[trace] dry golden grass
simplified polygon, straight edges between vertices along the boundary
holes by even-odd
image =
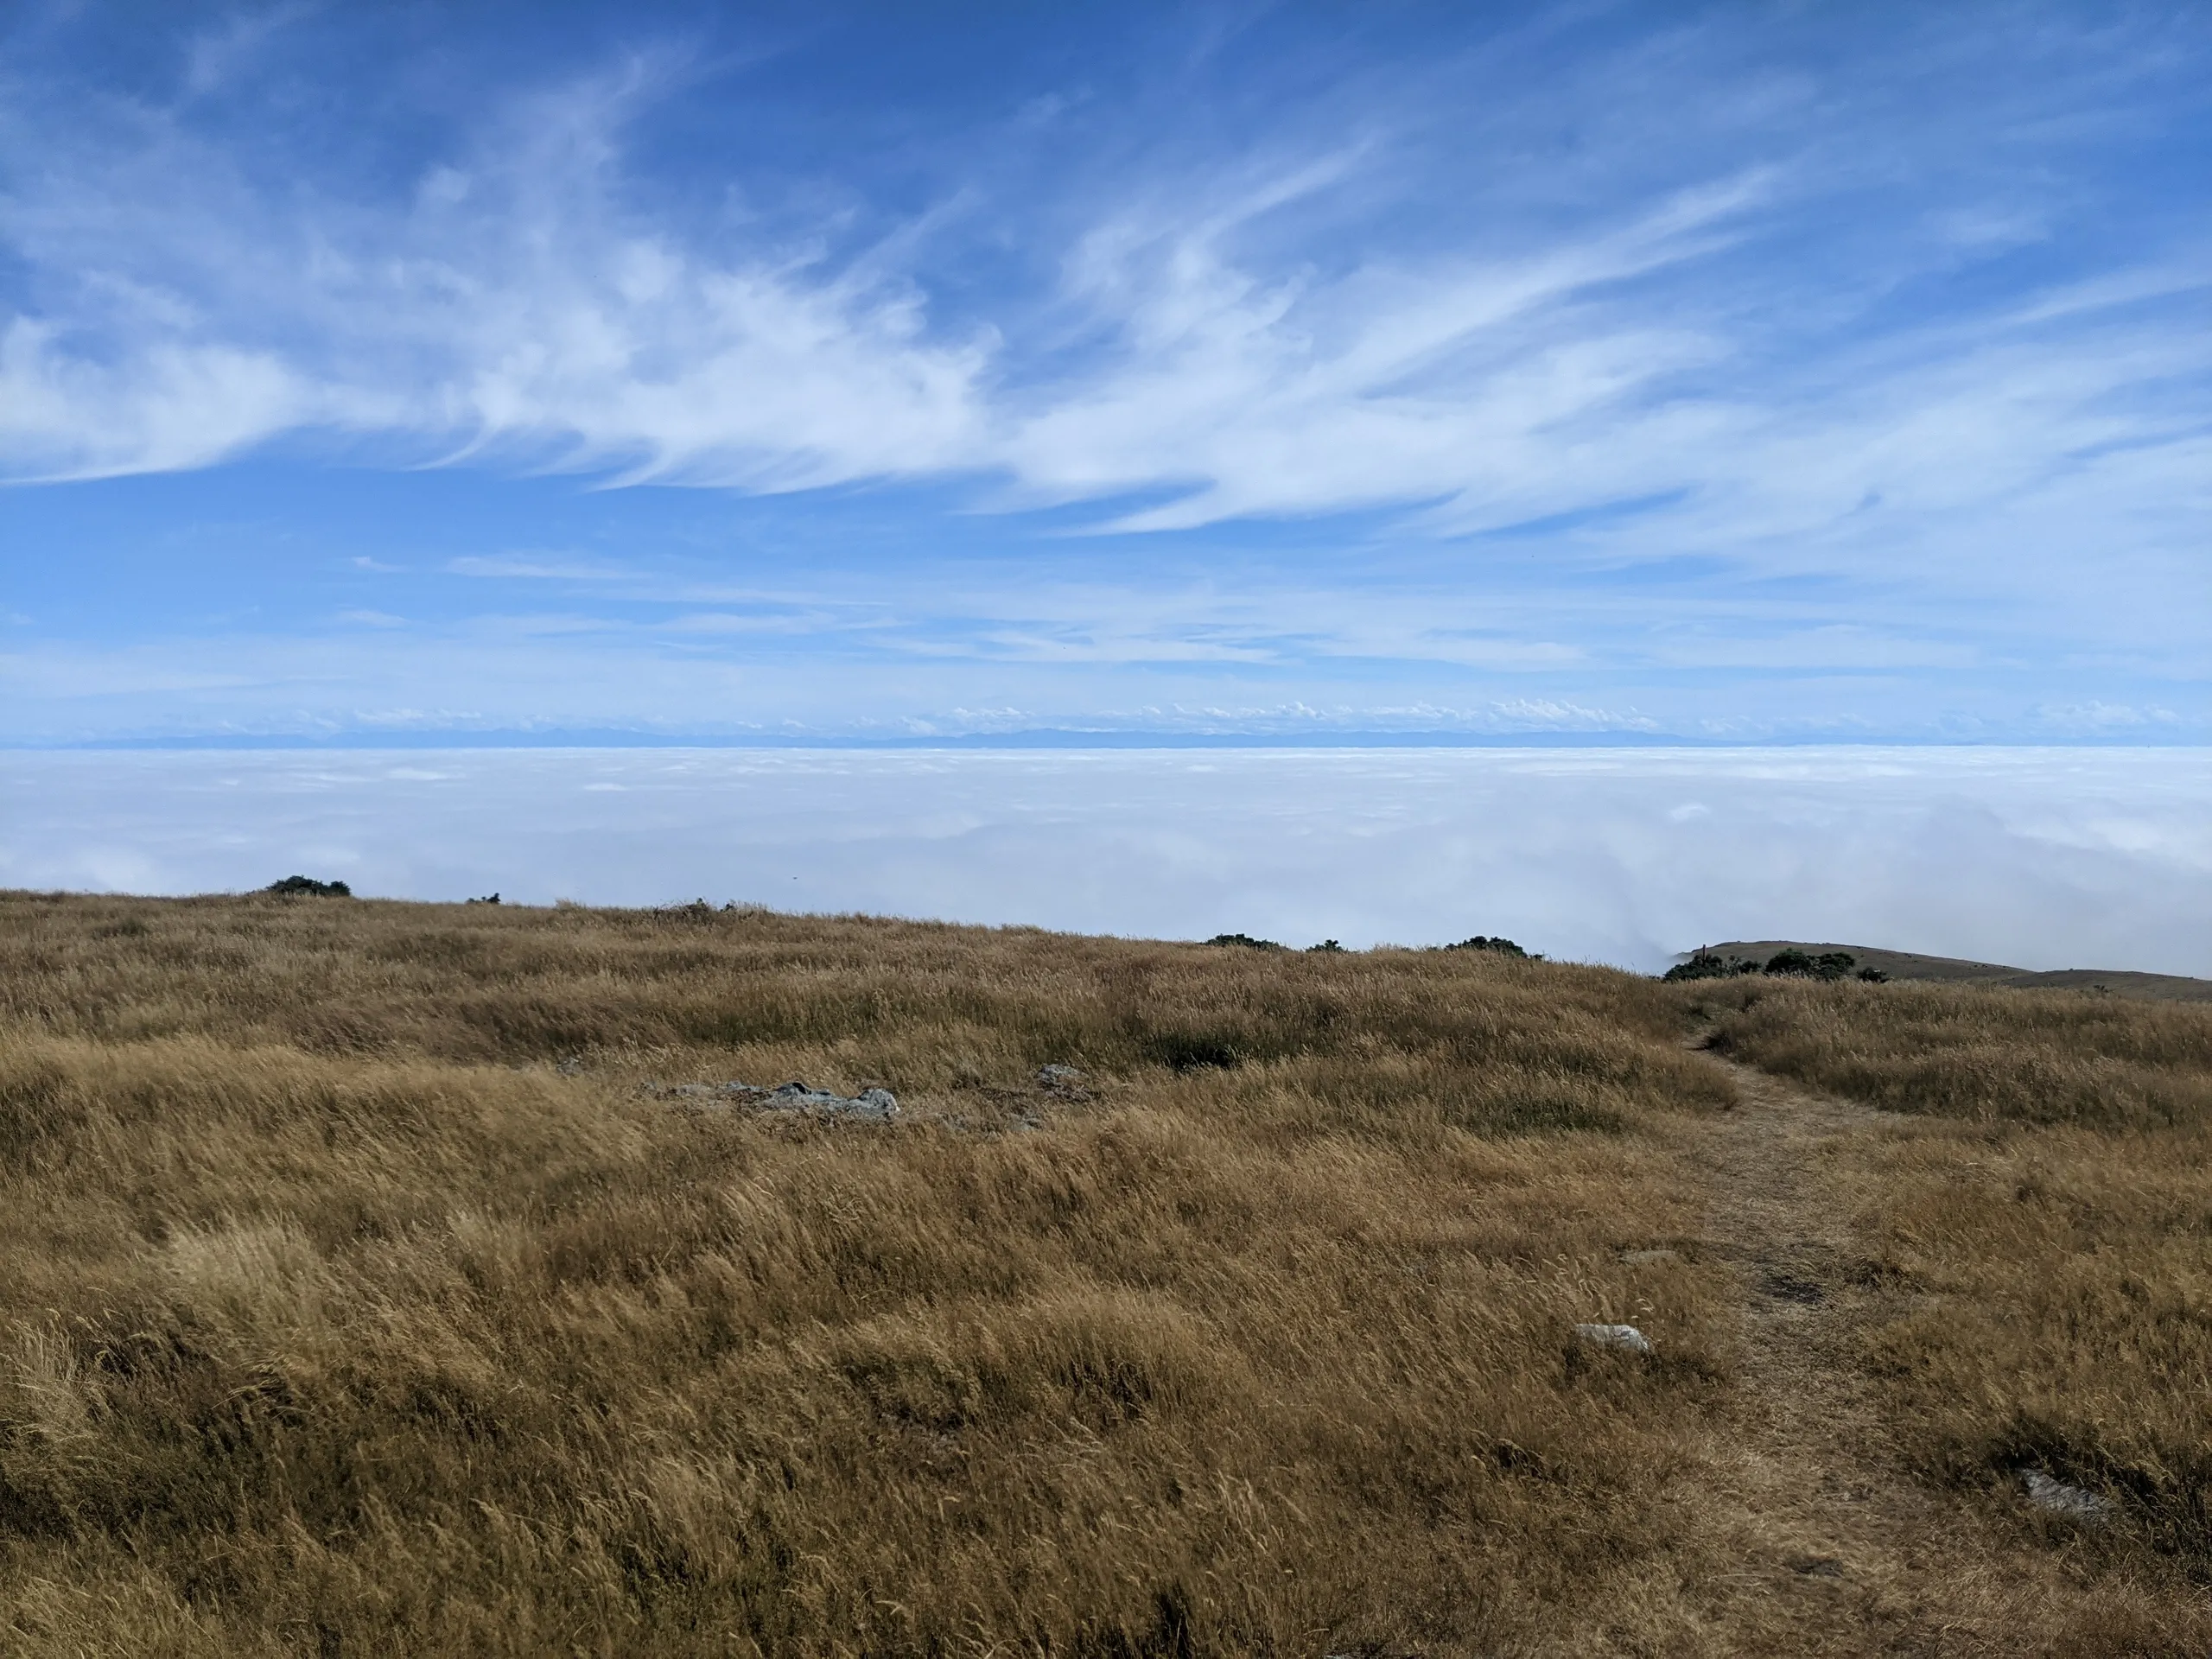
[[[2001,1512],[2019,1513],[2018,1470],[2035,1467],[2115,1500],[2116,1524],[2086,1539],[2056,1534],[2102,1560],[2153,1551],[2200,1582],[2212,1578],[2212,1008],[2062,993],[1735,982],[1690,1000],[1714,1021],[1714,1046],[1769,1071],[1915,1117],[1855,1136],[1840,1162],[1859,1205],[1866,1269],[1902,1288],[1904,1313],[1876,1333],[1868,1358],[1885,1380],[1891,1415],[1927,1478],[1986,1493]]]
[[[1897,1111],[2009,1122],[2120,1128],[2195,1125],[2212,1116],[2212,1005],[2139,1000],[2078,992],[2018,990],[1997,995],[1981,988],[1923,984],[1879,987],[1760,979],[1693,982],[1684,990],[1688,1002],[1715,1020],[1709,1046],[1774,1073]]]
[[[268,900],[164,901],[0,899],[0,1643],[27,1652],[1452,1653],[1677,1645],[1700,1548],[1666,1517],[1726,1388],[1725,1269],[1624,1266],[1620,1251],[1694,1233],[1700,1193],[1649,1128],[1726,1105],[1726,1077],[1679,1046],[1675,1001],[1630,976],[1452,952],[1304,957],[745,912],[613,913]],[[909,1120],[887,1128],[678,1107],[640,1092],[642,1080],[787,1077],[898,1090]],[[1653,1363],[1574,1351],[1573,1320],[1635,1318],[1661,1344]],[[1085,1068],[1088,1099],[1049,1098],[1031,1078],[1047,1060]]]
[[[0,894],[0,1651],[34,1654],[1482,1655],[1510,1653],[2202,1652],[2212,1634],[2203,1596],[2208,1205],[2202,1014],[2005,992],[1654,982],[1477,952],[1274,953],[749,912],[601,912],[265,899],[157,901]],[[1852,1438],[1777,1428],[1775,1363],[1745,1364],[1747,1301],[1770,1222],[1815,1270],[1829,1221],[1856,1213],[1851,1257],[1885,1287],[1862,1357],[1921,1485],[1897,1511],[1959,1539],[1955,1584],[1866,1555],[1831,1592],[1785,1557],[1844,1481],[1910,1478],[1850,1443],[1830,1469],[1783,1456]],[[1725,1068],[1682,1046],[1706,1026],[1738,1058],[1840,1095],[1956,1115],[1878,1121],[1839,1106],[1832,1160],[1802,1134],[1782,1168]],[[667,1098],[645,1083],[788,1078],[899,1092],[901,1122],[842,1125]],[[2038,1526],[2005,1484],[2021,1460],[2114,1493],[2124,1522],[2095,1535]],[[1658,1342],[1650,1360],[1576,1347],[1572,1325],[1632,1319]],[[1045,1062],[1083,1067],[1080,1091],[1040,1088]],[[1715,1192],[1722,1169],[1757,1188],[1751,1209]]]

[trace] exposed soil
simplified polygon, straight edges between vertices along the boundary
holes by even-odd
[[[1853,1138],[1909,1122],[1847,1101],[1813,1094],[1739,1065],[1729,1065],[1743,1096],[1738,1109],[1709,1120],[1689,1150],[1713,1182],[1706,1247],[1738,1269],[1745,1294],[1739,1385],[1745,1409],[1712,1453],[1725,1474],[1719,1521],[1735,1571],[1694,1592],[1733,1653],[2024,1653],[2046,1650],[2052,1612],[2066,1592],[2056,1560],[2003,1530],[1966,1497],[1942,1495],[1915,1482],[1900,1461],[1862,1363],[1861,1338],[1871,1324],[1901,1312],[1913,1294],[1871,1274],[1852,1244],[1847,1163]]]

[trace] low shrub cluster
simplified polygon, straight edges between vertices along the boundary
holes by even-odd
[[[1444,946],[1446,950],[1484,950],[1516,957],[1527,957],[1529,954],[1512,940],[1500,937],[1495,938],[1478,935],[1459,942]]]
[[[1777,952],[1763,964],[1753,960],[1700,950],[1667,970],[1662,977],[1670,982],[1732,978],[1761,974],[1770,976],[1832,981],[1854,977],[1867,982],[1885,982],[1889,976],[1876,968],[1858,968],[1855,957],[1847,952],[1834,951],[1814,954],[1793,946]]]
[[[296,896],[352,897],[349,884],[340,880],[322,880],[295,874],[272,883],[265,891],[273,894]]]

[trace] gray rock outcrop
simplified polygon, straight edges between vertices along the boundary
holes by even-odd
[[[2041,1510],[2088,1524],[2097,1524],[2110,1518],[2112,1508],[2110,1500],[2088,1490],[2056,1479],[2037,1470],[2021,1471],[2029,1500]]]
[[[652,1084],[645,1085],[650,1092],[678,1098],[721,1102],[799,1113],[821,1118],[889,1122],[900,1116],[899,1103],[891,1090],[873,1087],[849,1097],[794,1080],[772,1089],[733,1081],[718,1084],[685,1084],[665,1089]]]

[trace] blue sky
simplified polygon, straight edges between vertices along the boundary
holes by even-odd
[[[1062,731],[1156,738],[2200,742],[2212,740],[2212,10],[2198,5],[677,6],[31,4],[0,28],[0,741],[920,739]]]

